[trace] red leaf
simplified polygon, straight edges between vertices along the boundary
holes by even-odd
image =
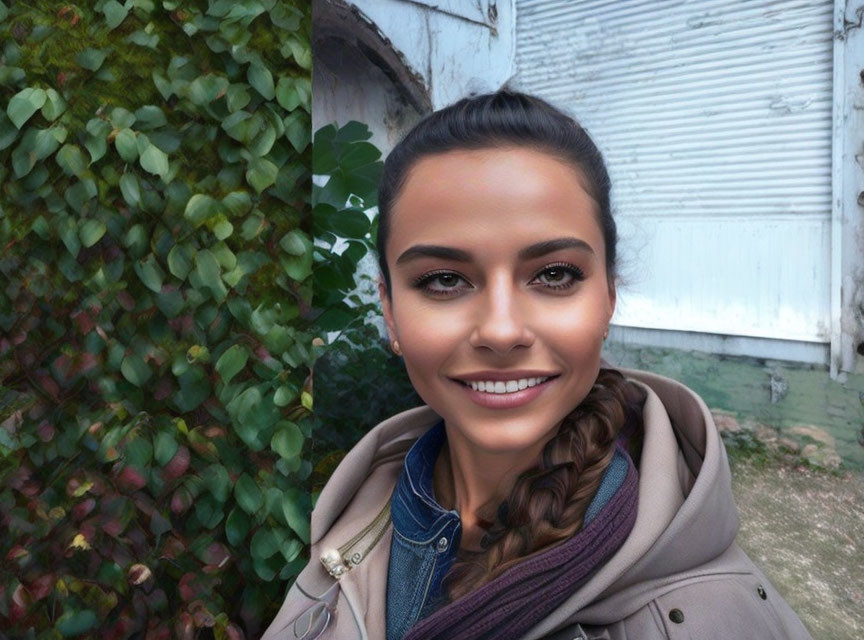
[[[94,328],[95,324],[89,313],[83,310],[79,310],[71,315],[71,318],[76,325],[80,333],[85,336],[91,332]]]
[[[183,475],[189,467],[190,459],[190,453],[187,447],[181,445],[178,449],[174,456],[164,467],[162,472],[164,479],[175,479]]]
[[[131,311],[135,309],[135,299],[126,291],[124,290],[117,293],[116,298],[120,305],[127,311]]]
[[[118,476],[117,478],[118,484],[127,489],[136,490],[143,488],[146,484],[146,479],[140,470],[132,466],[125,466]]]
[[[36,601],[43,599],[53,591],[56,581],[55,575],[49,573],[38,578],[29,585],[29,589],[35,602]]]
[[[175,625],[175,637],[179,640],[192,640],[195,636],[195,629],[192,617],[189,613],[184,611],[179,615]]]
[[[42,442],[50,442],[53,438],[56,433],[56,430],[52,424],[46,420],[43,420],[37,428],[37,434],[39,438]]]
[[[170,507],[175,514],[180,514],[186,511],[192,505],[192,497],[187,488],[181,486],[173,494]]]
[[[93,511],[96,505],[96,500],[93,498],[88,498],[78,503],[72,508],[72,517],[74,521],[80,521]]]

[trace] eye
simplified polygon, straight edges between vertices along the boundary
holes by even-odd
[[[567,289],[573,286],[576,282],[584,280],[584,272],[579,268],[574,265],[566,263],[557,263],[545,266],[534,278],[532,282],[537,282],[542,286],[549,289],[559,290]]]
[[[437,271],[422,275],[413,282],[412,286],[425,292],[435,295],[447,296],[456,294],[465,289],[471,286],[461,275],[451,271]],[[460,286],[460,282],[468,286]]]

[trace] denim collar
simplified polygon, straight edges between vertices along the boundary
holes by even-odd
[[[454,510],[445,510],[435,499],[433,485],[433,473],[435,464],[442,447],[447,442],[444,421],[440,420],[416,441],[409,450],[404,460],[403,470],[395,487],[391,503],[391,515],[395,531],[404,538],[418,544],[426,544],[439,536],[443,529],[449,525],[456,525],[455,529],[461,533],[461,523],[458,512]]]

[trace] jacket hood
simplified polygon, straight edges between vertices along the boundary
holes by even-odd
[[[731,478],[724,448],[710,413],[699,396],[682,384],[659,375],[621,368],[621,373],[642,386],[648,394],[643,410],[645,432],[639,466],[639,491],[637,523],[622,546],[587,583],[525,636],[525,640],[539,639],[575,622],[596,625],[612,624],[636,611],[667,589],[669,584],[695,571],[710,571],[711,564],[733,545],[739,525],[731,490]],[[396,415],[376,426],[347,454],[320,495],[312,515],[310,540],[314,546],[324,539],[331,545],[334,524],[346,510],[353,512],[358,501],[370,520],[388,502],[405,454],[416,439],[441,418],[428,407],[423,406]],[[340,521],[336,529],[348,531]]]

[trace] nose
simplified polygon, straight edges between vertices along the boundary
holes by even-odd
[[[529,317],[530,309],[526,306],[529,301],[520,296],[509,277],[501,277],[489,282],[481,302],[477,306],[474,327],[468,342],[474,347],[489,349],[497,353],[505,354],[517,347],[530,347],[534,340],[534,335],[530,327]]]

